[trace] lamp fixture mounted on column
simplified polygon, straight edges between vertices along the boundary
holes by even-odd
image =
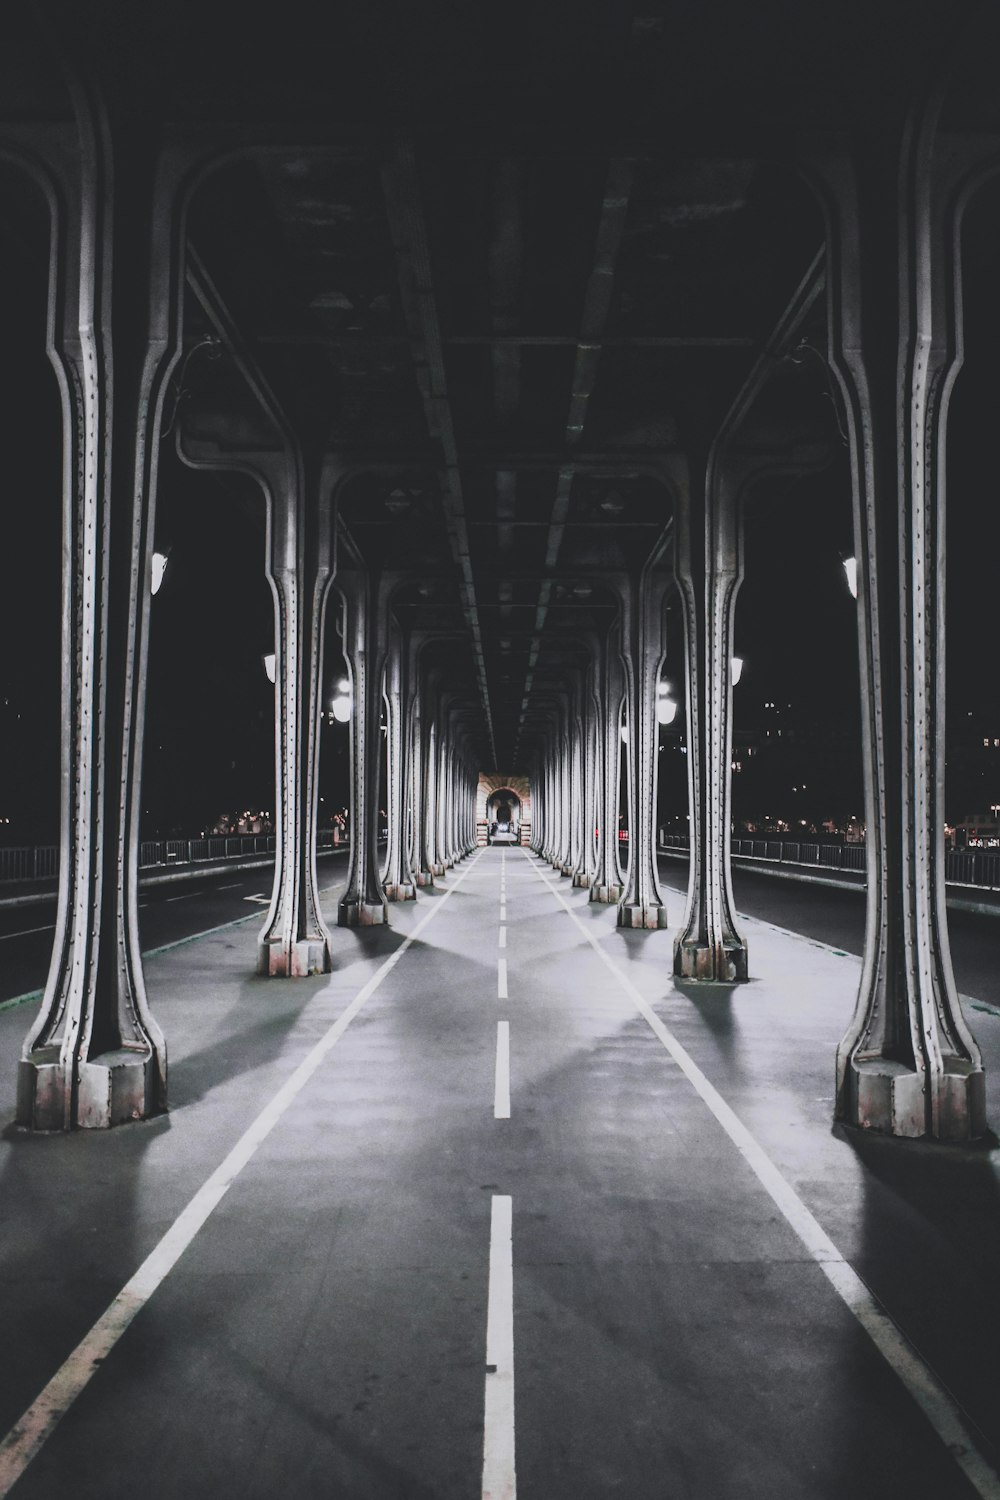
[[[162,585],[168,561],[168,552],[155,552],[152,555],[151,568],[150,595],[155,596]]]
[[[849,557],[842,560],[842,564],[844,569],[848,588],[853,598],[857,600],[858,594],[857,571],[857,559],[854,557]]]
[[[276,678],[276,653],[272,653],[264,654],[261,658],[264,670],[269,682],[274,683]]]
[[[341,723],[346,723],[350,720],[352,711],[352,700],[350,682],[346,679],[342,679],[337,683],[336,696],[331,700],[330,711],[333,719]]]
[[[668,725],[675,719],[678,709],[678,703],[671,698],[669,685],[665,682],[659,682],[657,690],[657,701],[656,708],[657,720],[660,725]]]
[[[745,659],[735,656],[731,658],[731,679],[733,686],[737,685],[741,679]]]

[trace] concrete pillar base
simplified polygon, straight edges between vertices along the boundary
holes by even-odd
[[[674,951],[674,973],[677,977],[694,980],[725,983],[745,981],[749,979],[747,949],[742,944],[716,945],[677,941]]]
[[[368,903],[354,900],[350,901],[342,901],[338,907],[338,925],[344,927],[358,927],[388,924],[388,908],[385,902]]]
[[[868,1059],[853,1059],[849,1065],[844,1122],[863,1129],[905,1138],[917,1138],[927,1135],[944,1142],[962,1142],[979,1138],[986,1130],[985,1079],[982,1069],[960,1058],[950,1058],[948,1066],[930,1085],[937,1093],[936,1126],[928,1130],[924,1076],[902,1063],[880,1057]]]
[[[562,876],[572,877],[574,868],[572,864],[567,863],[556,866]]]
[[[330,972],[333,966],[329,940],[324,936],[310,936],[295,941],[288,950],[279,942],[266,942],[261,944],[258,951],[258,973],[270,977],[299,977]]]
[[[445,876],[447,868],[447,864],[442,863],[432,865],[431,870],[432,876],[440,878]]]
[[[158,1112],[156,1101],[156,1072],[153,1056],[143,1048],[117,1048],[80,1064],[75,1123],[79,1128],[100,1129],[150,1117]],[[29,1059],[19,1063],[17,1118],[18,1124],[37,1131],[63,1131],[67,1123],[66,1077],[58,1046],[54,1045],[39,1050]]]
[[[591,887],[590,896],[591,902],[606,904],[616,904],[620,901],[623,891],[623,885],[618,884],[614,885],[596,885]]]
[[[619,905],[617,916],[617,926],[622,927],[636,928],[648,930],[662,930],[668,927],[667,908],[661,903]]]
[[[591,877],[585,873],[578,871],[573,877],[573,886],[576,888],[589,888],[591,885]]]
[[[416,887],[421,889],[425,888],[432,887],[434,879],[433,874],[428,870],[415,872],[414,879]]]
[[[384,887],[387,900],[392,902],[416,900],[416,883],[403,882],[396,885],[388,885]]]

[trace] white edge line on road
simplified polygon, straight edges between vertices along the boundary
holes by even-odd
[[[510,1031],[509,1022],[504,1020],[497,1023],[495,1076],[494,1107],[494,1119],[510,1119]]]
[[[53,923],[5,934],[0,934],[0,941],[3,941],[28,935],[38,934],[37,933],[55,930],[55,924]]]
[[[499,958],[497,968],[497,992],[498,998],[503,999],[508,998],[507,962],[505,958]]]
[[[486,1356],[482,1500],[516,1500],[514,1411],[512,1212],[512,1199],[508,1196],[493,1196],[491,1211]]]
[[[398,947],[379,967],[320,1040],[316,1043],[196,1193],[141,1265],[0,1444],[0,1497],[5,1497],[139,1312],[167,1276],[240,1173],[335,1046],[357,1014],[473,868],[471,864],[457,882],[430,909]]]
[[[844,1257],[753,1136],[633,984],[544,874],[529,860],[532,869],[569,916],[615,978],[736,1147],[821,1270],[918,1405],[978,1494],[986,1500],[1000,1500],[1000,1478],[977,1448],[962,1418],[961,1408]]]

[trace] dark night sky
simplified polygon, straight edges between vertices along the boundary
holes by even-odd
[[[263,577],[262,501],[236,480],[221,481],[185,470],[170,453],[164,464],[157,534],[172,547],[168,581],[154,602],[145,791],[146,833],[196,832],[221,811],[273,805],[273,700],[259,658],[271,645],[271,598]],[[1,183],[12,209],[0,231],[0,315],[3,319],[5,379],[0,411],[5,513],[0,619],[5,648],[0,666],[0,814],[5,843],[47,842],[57,837],[60,739],[59,676],[60,442],[57,388],[42,349],[46,254],[41,223],[19,208],[20,187]],[[832,471],[785,493],[756,496],[750,507],[746,543],[747,574],[736,615],[737,650],[748,662],[737,696],[736,730],[761,734],[772,702],[807,730],[781,763],[777,785],[788,782],[785,807],[751,808],[753,788],[737,777],[735,814],[765,811],[789,818],[800,809],[791,785],[807,784],[810,817],[845,816],[858,796],[859,760],[855,631],[840,564],[850,507],[843,476]],[[983,737],[1000,737],[1000,682],[996,669],[996,577],[1000,546],[995,440],[1000,384],[993,358],[1000,322],[992,255],[1000,213],[1000,192],[991,190],[970,217],[966,305],[967,363],[955,387],[949,449],[949,817],[955,818],[1000,798],[1000,756],[973,754]],[[324,730],[323,790],[331,805],[346,798],[346,731]],[[831,767],[821,773],[819,747],[836,748]]]

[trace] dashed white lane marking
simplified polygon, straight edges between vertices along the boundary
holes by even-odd
[[[510,1119],[510,1029],[508,1021],[498,1021],[497,1026],[495,1080],[494,1116],[498,1119]]]
[[[746,1161],[815,1262],[913,1398],[983,1500],[1000,1500],[1000,1478],[976,1447],[959,1406],[841,1253],[766,1153],[687,1052],[660,1019],[626,974],[622,972],[547,877],[534,864],[530,865],[615,978]]]
[[[175,896],[166,898],[166,902],[169,903],[175,902],[187,899],[192,899],[201,894],[200,892],[191,892]]]
[[[506,948],[507,944],[507,928],[505,925],[501,924],[499,928],[498,943],[498,947],[502,948]]]
[[[507,962],[505,958],[499,958],[497,968],[498,972],[497,977],[497,988],[498,998],[504,999],[508,998]]]
[[[514,1407],[512,1223],[512,1199],[508,1196],[494,1196],[492,1200],[487,1325],[482,1500],[516,1500]]]
[[[43,932],[55,930],[55,924],[48,924],[31,928],[0,935],[0,941],[2,941]]]
[[[507,918],[506,906],[504,902],[501,902],[500,909],[500,921],[505,922]]]
[[[472,863],[452,887],[435,902],[397,949],[388,957],[309,1052],[198,1191],[124,1287],[0,1444],[0,1498],[7,1494],[135,1318],[167,1276],[255,1152],[285,1114],[365,1004],[461,884],[472,867]]]
[[[235,882],[221,885],[216,888],[219,890],[226,890],[238,888],[243,882]]]

